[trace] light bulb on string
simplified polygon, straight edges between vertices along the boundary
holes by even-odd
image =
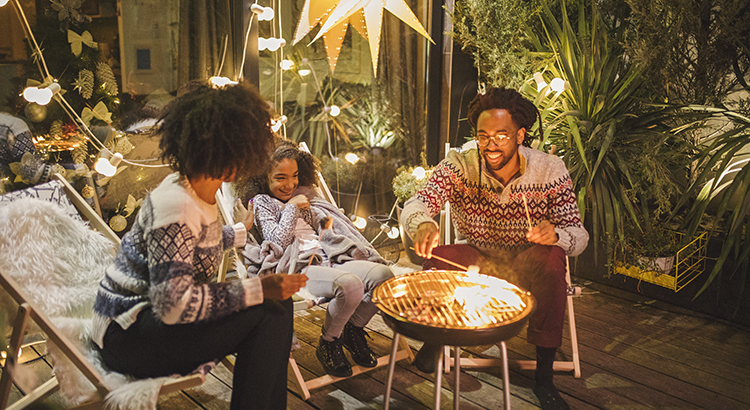
[[[345,159],[352,164],[354,164],[359,161],[359,157],[357,154],[353,153],[350,152],[345,155]]]
[[[537,85],[537,92],[541,92],[548,84],[545,82],[543,77],[541,73],[537,72],[536,72],[533,77]]]
[[[122,153],[116,153],[109,159],[109,151],[103,148],[101,151],[100,157],[97,161],[94,168],[99,173],[107,177],[111,177],[115,175],[117,171],[117,166],[122,162],[123,158]]]
[[[291,60],[285,59],[281,61],[280,66],[282,70],[289,70],[294,67],[294,62]]]
[[[218,76],[214,76],[209,78],[209,80],[212,85],[216,88],[224,87],[225,86],[230,85],[234,85],[238,84],[238,82],[230,80],[229,78],[225,77]]]
[[[49,85],[45,87],[40,88],[35,86],[31,86],[24,89],[23,96],[26,101],[35,103],[39,105],[48,105],[54,95],[58,93],[61,89],[60,85],[54,82]]]
[[[423,167],[419,166],[412,171],[412,174],[418,181],[423,179],[425,177],[426,173],[425,169]]]
[[[563,79],[559,78],[554,78],[550,83],[550,89],[551,89],[556,92],[560,92],[564,91],[565,87],[565,82]]]
[[[311,72],[311,70],[307,69],[301,69],[297,71],[300,76],[306,76],[310,74]]]
[[[275,14],[274,10],[270,7],[264,7],[262,13],[258,15],[258,20],[261,21],[270,21],[274,18]]]
[[[0,0],[0,7],[2,7],[6,5],[9,1],[10,0]]]
[[[286,123],[288,119],[286,115],[282,115],[281,117],[277,119],[273,119],[271,122],[271,128],[273,132],[278,132],[282,125]]]
[[[340,113],[340,109],[339,107],[335,105],[331,105],[331,106],[325,108],[325,112],[329,113],[332,117],[335,117],[339,115]]]
[[[350,216],[350,220],[353,222],[354,226],[361,230],[365,228],[367,224],[367,221],[363,218],[359,216],[353,214],[351,215]]]
[[[400,232],[399,228],[394,226],[395,227],[391,227],[391,228],[387,235],[390,239],[395,239],[399,237],[400,233]]]

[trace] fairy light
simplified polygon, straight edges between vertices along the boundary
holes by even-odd
[[[419,166],[415,168],[414,169],[412,173],[412,174],[418,181],[423,179],[425,177],[426,173],[425,169],[423,167]]]
[[[280,64],[280,68],[285,71],[292,69],[294,66],[294,62],[291,60],[285,59],[283,60],[282,60]]]
[[[281,127],[286,123],[288,119],[286,115],[282,115],[279,119],[274,119],[270,122],[272,123],[271,128],[273,132],[278,132]]]
[[[541,92],[548,85],[540,72],[536,72],[533,77],[537,85],[537,92]]]
[[[305,68],[298,70],[298,74],[303,77],[308,75],[312,72],[311,71],[310,69],[303,69]]]
[[[350,152],[345,155],[345,158],[349,163],[354,164],[359,161],[359,157],[357,154],[353,153]]]
[[[365,228],[367,224],[367,221],[363,218],[359,216],[351,215],[350,218],[355,226],[356,227],[361,230]]]
[[[0,7],[2,7],[6,5],[9,1],[10,0],[0,0]]]
[[[389,239],[395,239],[399,237],[400,233],[400,232],[399,228],[394,226],[395,227],[391,227],[391,228],[387,235]]]
[[[99,173],[107,177],[111,177],[115,175],[117,171],[117,166],[122,162],[123,158],[122,153],[116,153],[110,158],[108,158],[109,154],[109,150],[103,149],[102,148],[100,156],[95,165],[95,170]]]
[[[59,84],[54,82],[46,86],[41,88],[34,86],[27,87],[23,92],[23,96],[26,101],[35,103],[39,105],[47,105],[51,100],[53,96],[59,92],[61,88]]]
[[[214,77],[210,77],[209,82],[216,88],[218,88],[230,85],[234,85],[238,84],[238,82],[230,80],[229,78],[220,76],[212,76]]]
[[[554,78],[550,83],[550,89],[551,89],[556,92],[560,92],[564,91],[565,87],[565,82],[563,79],[559,78]]]

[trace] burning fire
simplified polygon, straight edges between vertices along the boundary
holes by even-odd
[[[506,311],[516,311],[524,308],[525,304],[518,294],[513,291],[514,287],[504,280],[479,274],[479,268],[475,266],[470,266],[465,275],[456,275],[457,281],[467,284],[468,286],[457,287],[452,295],[455,302],[461,305],[464,311],[466,324],[472,326],[480,326],[494,323],[498,321],[494,314],[498,311],[498,306],[504,306]]]

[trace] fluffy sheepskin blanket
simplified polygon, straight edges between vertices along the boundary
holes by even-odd
[[[155,409],[159,390],[167,378],[138,380],[104,369],[90,339],[92,309],[98,286],[106,267],[111,263],[114,253],[114,244],[90,228],[86,223],[73,219],[53,203],[37,199],[20,199],[0,206],[0,271],[14,279],[20,286],[30,301],[49,316],[58,329],[74,343],[104,377],[107,387],[112,391],[105,400],[106,407],[112,409]],[[48,348],[55,364],[54,370],[60,384],[60,394],[72,404],[79,404],[91,398],[95,392],[94,387],[52,343],[48,343]],[[3,303],[3,307],[7,309],[11,304]]]

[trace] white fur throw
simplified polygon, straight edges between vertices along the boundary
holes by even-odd
[[[20,199],[0,205],[0,271],[14,279],[31,302],[48,315],[61,333],[68,337],[103,375],[107,386],[112,392],[106,397],[106,408],[111,409],[155,409],[159,390],[167,378],[136,380],[104,369],[90,339],[92,309],[98,286],[106,267],[111,263],[114,251],[112,243],[103,236],[89,228],[87,224],[72,218],[53,203],[37,199]],[[72,404],[79,404],[91,398],[95,391],[92,385],[52,343],[47,344],[53,359],[62,397]]]

